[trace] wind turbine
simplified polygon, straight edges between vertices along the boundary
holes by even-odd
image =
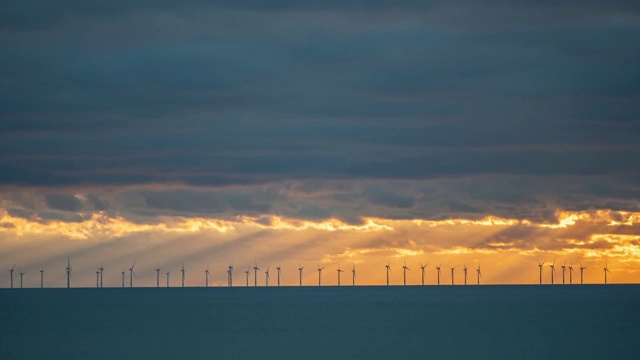
[[[604,283],[607,284],[607,273],[611,274],[611,273],[608,269],[608,261],[607,261],[603,270],[604,276]],[[22,284],[21,282],[21,286],[22,288]]]
[[[96,271],[96,288],[99,288],[99,280],[100,272],[99,267]]]
[[[155,270],[156,270],[157,276],[157,287],[159,287],[159,273],[161,269],[158,265]]]
[[[356,274],[356,272],[355,263],[353,264],[352,273],[352,286],[355,286]]]
[[[319,266],[319,264],[317,264],[319,277],[318,279],[319,281],[318,286],[321,286],[321,277],[322,271],[324,268],[324,266],[322,267]]]
[[[20,276],[20,287],[22,290],[23,286],[23,275],[27,273],[20,270],[19,274]],[[606,273],[605,275],[605,280],[606,278]]]
[[[11,287],[12,289],[13,287],[13,273],[15,266],[15,264],[12,268],[8,269],[7,269],[10,273],[10,277],[11,283],[10,281]]]
[[[208,287],[209,281],[209,271],[208,267],[209,267],[207,263],[207,268],[203,271],[205,271],[205,279],[206,277],[205,281],[206,281],[205,287]]]
[[[340,279],[341,272],[343,272],[343,270],[341,270],[339,263],[338,265],[337,274],[338,282],[338,286],[342,285],[341,284]]]
[[[67,278],[67,288],[70,288],[70,282],[72,271],[72,265],[71,267],[69,256],[68,259],[68,263],[66,268]]]
[[[248,265],[246,272],[245,270],[246,278],[246,285],[248,288],[249,284],[249,271],[250,267]]]
[[[553,286],[554,282],[555,266],[555,258],[554,261],[551,265],[548,266],[551,268],[551,283]]]
[[[389,260],[387,265],[385,265],[386,269],[386,285],[389,286],[389,275],[391,271],[390,265]]]
[[[267,269],[265,272],[265,283],[266,285],[264,286],[268,287],[269,285],[269,278],[270,280],[269,271],[269,265]]]
[[[477,273],[477,284],[480,285],[481,273],[480,263],[478,264]]]
[[[467,285],[467,273],[468,267],[467,269],[466,264],[462,265],[465,267],[463,267],[464,275],[464,285]]]
[[[277,270],[277,281],[278,287],[280,286],[281,272],[281,265],[280,265],[276,268]]]
[[[542,284],[543,265],[545,264],[546,260],[544,260],[541,264],[538,260],[539,272],[539,283]]]
[[[233,261],[228,267],[228,286],[231,287],[233,286]]]
[[[125,273],[124,268],[122,272],[121,271],[122,279],[122,286],[124,289],[125,285]]]
[[[298,269],[299,271],[299,286],[302,286],[302,270],[303,270],[305,266],[300,266],[300,264]]]
[[[421,281],[423,286],[424,286],[425,274],[425,269],[428,264],[428,262],[425,264],[423,265],[420,261],[421,273]]]
[[[103,286],[103,277],[104,267],[102,263],[101,264],[101,265],[99,269],[100,273],[100,288],[104,287]]]
[[[587,267],[583,267],[580,261],[580,283],[583,284],[583,273],[584,269],[588,268]]]
[[[256,260],[253,270],[254,268],[254,287],[257,287],[257,271],[260,270],[257,266],[257,262]]]
[[[454,286],[454,271],[457,266],[457,265],[453,267],[450,267],[451,271],[452,286],[453,284]]]
[[[569,267],[568,266],[569,270],[569,276],[570,284],[572,284],[572,275],[574,271],[573,267],[572,266],[572,260]]]
[[[40,271],[41,275],[41,288],[43,288],[43,276],[44,270],[42,267]]]
[[[129,267],[130,277],[130,288],[132,288],[133,276],[135,275],[137,279],[137,276],[134,271],[134,268],[136,260],[135,259],[132,265],[130,269]]]
[[[182,287],[184,287],[185,277],[185,270],[183,262],[181,264],[182,281]]]
[[[170,272],[166,272],[166,287],[169,288],[170,282],[169,283],[170,276]]]
[[[441,266],[441,262],[440,265],[439,265],[436,267],[437,271],[437,284],[440,285]]]
[[[406,286],[406,271],[409,270],[410,272],[410,267],[409,269],[406,265],[406,259],[403,266],[403,286]]]
[[[565,285],[565,279],[566,263],[566,259],[561,267],[562,271],[562,284]]]

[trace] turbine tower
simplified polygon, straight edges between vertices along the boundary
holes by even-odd
[[[104,287],[103,286],[103,277],[104,267],[102,263],[101,264],[101,265],[99,269],[100,273],[100,288]]]
[[[13,270],[14,272],[15,264],[12,268],[8,269],[7,269],[10,273],[10,287],[13,288]]]
[[[269,278],[270,280],[269,271],[269,265],[267,269],[265,272],[265,283],[266,285],[264,286],[268,287],[269,285]]]
[[[302,286],[302,270],[303,270],[305,266],[300,266],[300,264],[298,269],[299,271],[299,286]]]
[[[207,263],[207,268],[203,271],[205,271],[205,280],[206,282],[205,287],[208,287],[209,281],[209,272],[208,265]]]
[[[250,286],[249,285],[249,271],[250,267],[248,266],[247,270],[245,271],[246,277],[246,287]]]
[[[441,262],[440,265],[439,265],[436,267],[437,271],[437,284],[440,285],[440,281],[441,271]]]
[[[340,277],[342,271],[343,273],[343,270],[341,270],[339,263],[338,265],[337,274],[338,282],[338,286],[341,286]]]
[[[562,284],[565,285],[565,279],[566,263],[566,259],[561,267],[562,271]]]
[[[256,260],[254,267],[253,266],[254,272],[254,287],[257,287],[257,271],[260,270],[257,266],[257,262]]]
[[[608,263],[607,261],[603,270],[604,276],[604,284],[607,284],[607,273],[611,274],[611,273],[608,269]],[[21,281],[21,288],[22,286],[22,279]]]
[[[99,285],[99,280],[100,272],[99,267],[96,271],[96,288],[97,288],[101,287]]]
[[[481,273],[480,263],[478,264],[477,273],[477,284],[480,285]]]
[[[468,267],[467,269],[466,264],[463,264],[464,268],[463,266],[464,276],[464,285],[467,285],[467,273]]]
[[[391,271],[390,265],[388,260],[388,264],[386,266],[385,264],[386,270],[386,285],[389,286],[389,275]]]
[[[170,276],[170,272],[166,272],[166,287],[169,288],[170,282],[169,283]]]
[[[353,264],[352,273],[352,286],[355,286],[356,274],[356,272],[355,263]]]
[[[451,271],[451,275],[452,285],[454,285],[454,271],[457,266],[457,265],[453,267],[450,267]]]
[[[583,267],[580,261],[580,283],[583,284],[583,271],[588,267]]]
[[[231,287],[233,286],[233,261],[228,267],[228,286]]]
[[[20,276],[20,287],[22,290],[23,286],[23,275],[27,273],[20,270],[19,274]],[[606,273],[605,275],[605,280],[606,278]]]
[[[569,275],[570,285],[572,284],[572,277],[574,270],[572,266],[572,260],[569,267],[568,266],[569,271]]]
[[[70,288],[70,282],[72,271],[72,265],[71,267],[69,256],[68,259],[68,263],[66,268],[67,278],[67,288]]]
[[[546,260],[544,260],[541,264],[538,260],[539,272],[539,283],[542,284],[543,265],[545,264]]]
[[[42,267],[40,271],[41,277],[41,288],[43,288],[43,276],[44,270]]]
[[[68,263],[66,268],[67,278],[67,288],[70,288],[70,282],[72,270],[72,265],[71,267],[69,256],[68,259]]]
[[[122,286],[124,289],[125,285],[125,273],[124,268],[122,272],[121,271],[122,279]]]
[[[155,270],[156,270],[157,276],[157,286],[159,289],[159,273],[161,269],[158,265]]]
[[[317,264],[319,277],[318,280],[319,280],[318,285],[319,286],[321,286],[321,277],[322,271],[324,268],[324,266],[322,267],[319,266],[319,264]]]
[[[548,266],[551,268],[551,283],[553,286],[554,282],[555,266],[555,258],[554,261],[551,265]]]
[[[406,259],[403,266],[403,286],[406,286],[406,271],[409,270],[410,272],[410,267],[409,269],[406,265]]]
[[[276,268],[277,270],[277,286],[280,287],[281,277],[281,265],[280,265]]]
[[[132,265],[130,269],[129,267],[130,277],[130,288],[132,288],[133,276],[135,275],[137,279],[137,276],[134,271],[134,268],[136,260],[135,259]]]
[[[185,270],[183,262],[181,264],[182,281],[182,287],[184,287],[185,277]]]
[[[424,287],[425,283],[424,281],[425,279],[425,269],[428,264],[428,261],[424,266],[420,261],[421,273],[421,282]]]

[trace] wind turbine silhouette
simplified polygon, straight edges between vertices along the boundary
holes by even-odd
[[[281,277],[281,264],[276,268],[277,270],[277,286],[280,287]]]
[[[324,266],[322,267],[319,266],[319,264],[317,264],[319,277],[318,280],[319,280],[318,285],[319,286],[321,286],[321,277],[322,271],[324,268]]]
[[[428,264],[428,261],[424,266],[420,261],[421,273],[421,282],[424,287],[425,273],[425,269]]]
[[[481,273],[480,263],[478,263],[477,274],[477,284],[480,285]]]
[[[611,273],[608,269],[608,261],[607,261],[603,270],[604,276],[604,283],[607,284],[607,273],[611,274]],[[22,288],[22,285],[21,286]]]
[[[43,276],[44,270],[42,267],[40,271],[41,277],[41,288],[43,288]]]
[[[253,270],[254,268],[254,287],[257,287],[257,271],[260,270],[257,266],[257,262],[256,260]]]
[[[130,269],[129,267],[130,277],[130,288],[132,288],[133,278],[133,276],[136,276],[137,279],[137,275],[135,273],[134,268],[136,260],[135,259],[132,265]]]
[[[170,277],[170,272],[166,272],[166,287],[169,288],[170,282],[169,283]]]
[[[183,262],[181,262],[181,266],[182,280],[182,287],[184,287],[185,279],[185,270]]]
[[[568,266],[569,271],[569,275],[570,285],[572,284],[572,277],[574,270],[572,266],[572,259],[569,268]]]
[[[554,282],[555,266],[555,258],[554,261],[551,265],[548,266],[551,268],[551,283],[553,286]]]
[[[386,285],[389,286],[389,275],[391,271],[390,265],[389,260],[387,265],[385,265],[386,269]]]
[[[565,279],[566,263],[566,259],[561,267],[562,271],[562,284],[565,285]]]
[[[99,288],[99,280],[100,272],[99,267],[96,271],[96,288]]]
[[[72,271],[72,265],[71,267],[69,256],[68,259],[68,263],[66,268],[67,278],[67,288],[70,288],[70,282]]]
[[[208,267],[209,267],[207,263],[207,268],[203,271],[205,271],[205,280],[206,282],[205,287],[208,287],[209,281],[209,271]]]
[[[228,266],[228,286],[231,287],[233,286],[233,260],[231,264],[231,265]]]
[[[124,289],[125,285],[125,273],[124,268],[122,272],[121,271],[122,279],[122,286]]]
[[[409,270],[410,272],[410,267],[409,269],[406,265],[406,259],[403,266],[403,286],[406,286],[406,270]]]
[[[457,266],[457,265],[453,267],[450,267],[451,271],[452,286],[453,284],[454,286],[454,271]]]
[[[352,269],[352,286],[355,286],[356,275],[356,271],[355,264],[354,262]]]
[[[11,282],[10,281],[10,285],[11,283],[10,288],[13,288],[13,272],[16,265],[14,264],[10,269],[6,269],[10,272],[10,280]]]
[[[340,278],[341,272],[343,272],[343,269],[342,271],[339,264],[338,262],[337,276],[338,282],[338,286],[341,286]]]
[[[441,262],[440,265],[439,265],[436,267],[437,271],[437,284],[440,285],[440,281],[441,271]]]
[[[580,261],[580,283],[583,284],[583,273],[584,269],[588,268],[587,267],[583,267]]]
[[[302,270],[303,270],[305,266],[300,266],[300,263],[299,265],[299,269],[298,267],[299,273],[299,286],[302,286]]]
[[[467,269],[466,264],[463,264],[464,268],[463,266],[464,276],[464,285],[467,285],[467,273],[468,267]]]
[[[250,266],[248,266],[246,272],[245,270],[246,278],[246,287],[250,286],[249,285],[249,272]]]
[[[25,271],[24,273],[21,269],[19,273],[20,277],[20,287],[22,290],[23,286],[23,275],[27,273]],[[605,273],[605,277],[606,279],[606,275]]]
[[[158,265],[155,270],[156,270],[157,276],[157,286],[159,289],[159,273],[161,269]]]
[[[539,272],[539,283],[542,284],[543,265],[545,264],[546,260],[544,260],[541,264],[538,260]]]
[[[269,285],[269,278],[270,280],[269,271],[269,266],[268,266],[266,271],[265,272],[265,277],[266,275],[265,279],[266,281],[265,283],[267,288]]]
[[[100,288],[104,287],[103,286],[103,271],[105,270],[103,265],[101,262],[101,265],[99,269],[100,273]]]

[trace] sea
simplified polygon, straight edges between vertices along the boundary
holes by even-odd
[[[394,286],[290,287],[128,288],[0,289],[0,359],[324,359],[640,359],[640,285],[506,285],[502,286],[482,285],[478,286]]]

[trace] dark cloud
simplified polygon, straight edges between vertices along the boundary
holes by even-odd
[[[204,1],[4,2],[0,14],[0,180],[3,186],[79,188],[172,185],[174,190],[135,190],[131,197],[87,192],[85,203],[70,194],[45,194],[45,203],[23,204],[14,199],[10,206],[37,211],[128,211],[137,214],[276,214],[313,219],[336,217],[355,224],[364,216],[448,218],[457,216],[482,217],[486,212],[553,223],[555,208],[586,209],[597,207],[636,210],[639,194],[637,160],[640,155],[640,68],[640,8],[635,2],[550,2],[466,1],[461,2],[381,1]]]

